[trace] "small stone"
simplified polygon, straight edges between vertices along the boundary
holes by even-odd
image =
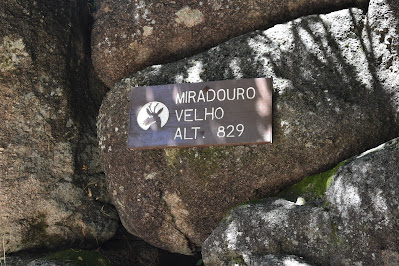
[[[306,202],[304,198],[302,197],[298,197],[295,204],[296,205],[300,206],[305,205],[305,201]]]

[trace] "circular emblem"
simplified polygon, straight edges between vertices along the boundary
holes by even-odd
[[[153,130],[157,130],[163,127],[167,122],[169,118],[169,111],[165,104],[164,104],[160,102],[154,101],[146,104],[140,109],[138,114],[137,117],[137,122],[140,127],[144,130],[148,130],[150,128]]]

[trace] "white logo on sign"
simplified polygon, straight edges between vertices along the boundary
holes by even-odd
[[[152,130],[156,130],[163,127],[167,122],[169,118],[169,111],[167,107],[162,103],[160,102],[154,101],[146,104],[141,108],[137,116],[137,122],[140,127],[144,130],[148,130],[150,127]]]

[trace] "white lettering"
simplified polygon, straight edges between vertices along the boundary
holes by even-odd
[[[210,112],[208,112],[208,108],[205,108],[205,112],[204,119],[207,120],[208,120],[207,117],[209,114],[211,117],[210,121],[211,120],[214,120],[214,109],[212,106],[212,111]]]
[[[242,100],[246,100],[244,98],[244,89],[242,88],[237,88],[237,100],[239,100],[241,94]]]
[[[256,94],[256,92],[254,88],[253,87],[249,87],[246,91],[246,97],[251,100],[255,98]],[[252,91],[252,97],[249,96],[249,91]]]
[[[181,97],[178,92],[177,94],[176,99],[176,104],[186,103],[185,102],[185,92],[182,92]]]
[[[190,103],[192,99],[193,104],[194,103],[197,101],[195,100],[196,92],[194,91],[189,91],[188,101],[186,102]]]
[[[175,141],[177,137],[178,138],[182,139],[182,135],[180,127],[179,126],[176,130],[175,137],[174,135],[174,139]]]
[[[197,109],[194,109],[194,121],[203,121],[203,119],[202,118],[198,118],[197,115]]]
[[[190,140],[194,139],[192,138],[187,137],[187,128],[184,128],[184,139],[187,140],[185,139]]]
[[[224,101],[226,97],[226,92],[222,89],[221,89],[217,91],[217,97],[219,101]],[[220,92],[223,92],[223,99],[220,95]]]
[[[194,131],[194,139],[197,139],[197,133],[200,128],[201,127],[192,127],[192,128]]]
[[[223,108],[219,107],[215,110],[214,115],[216,119],[222,119],[224,116],[224,112]],[[220,111],[220,115],[219,116],[217,115],[218,111]]]
[[[174,140],[178,139],[183,140],[190,140],[197,139],[199,130],[202,128],[198,127],[194,127],[186,128],[184,126],[183,131],[179,126],[176,130],[175,137],[174,135]],[[192,133],[194,134],[191,134]]]
[[[209,89],[207,92],[207,102],[211,102],[215,100],[216,96],[216,94],[214,90],[213,89]],[[212,92],[213,94],[213,98],[210,98],[210,93]]]
[[[234,100],[235,100],[236,90],[235,89],[231,90],[233,91],[233,96],[231,97],[230,93],[230,89],[227,89],[227,99],[231,101]]]
[[[180,115],[179,115],[177,110],[175,110],[176,116],[179,123],[183,114],[183,110],[180,110]]]
[[[203,90],[200,90],[198,94],[197,102],[202,102],[200,101],[205,102],[205,98]]]
[[[175,110],[175,114],[178,122],[182,121],[186,122],[201,121],[208,120],[223,119],[225,113],[223,108],[218,106],[215,110],[215,106],[210,108],[206,107],[204,109],[204,116],[200,116],[198,109],[187,109]]]
[[[185,109],[184,112],[184,121],[188,122],[192,122],[193,121],[192,117],[191,119],[188,118],[192,116],[193,109]]]
[[[202,102],[212,102],[216,100],[221,101],[230,100],[228,101],[241,100],[247,100],[245,99],[251,100],[256,97],[256,91],[254,87],[248,87],[247,89],[241,88],[220,89],[216,91],[213,89],[209,89],[205,92],[204,90],[194,91],[186,91],[181,93],[177,93],[175,100],[176,104],[197,103]]]

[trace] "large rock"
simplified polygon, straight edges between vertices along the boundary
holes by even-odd
[[[175,1],[168,3],[159,0],[153,1],[136,0],[132,1],[108,0],[100,0],[98,4],[98,10],[95,15],[95,23],[92,35],[92,56],[95,67],[101,79],[110,87],[139,70],[151,65],[169,62],[189,56],[245,33],[258,29],[265,29],[278,23],[282,23],[305,15],[329,12],[352,6],[367,6],[368,0],[317,0],[307,1],[287,0],[275,1],[267,0],[255,1],[251,0],[241,1],[222,1],[218,0],[206,1]]]
[[[171,64],[151,67],[134,75],[118,84],[107,96],[103,103],[98,120],[98,129],[102,154],[109,190],[124,225],[130,232],[139,236],[154,245],[175,252],[187,254],[200,247],[212,229],[222,218],[227,210],[242,202],[271,195],[311,174],[319,173],[347,158],[399,135],[397,110],[394,103],[398,93],[397,87],[388,86],[376,75],[378,63],[369,56],[367,31],[364,27],[364,16],[361,10],[351,9],[324,15],[310,16],[277,26],[263,32],[255,32],[232,40],[202,54]],[[129,103],[129,90],[131,86],[273,76],[275,89],[273,97],[273,145],[168,149],[131,151],[126,149]]]
[[[112,237],[118,224],[115,210],[108,204],[97,201],[96,199],[108,200],[100,186],[104,180],[98,156],[95,123],[101,98],[107,90],[91,73],[89,41],[88,37],[89,17],[85,1],[32,1],[6,0],[0,2],[0,174],[1,178],[0,193],[0,230],[4,244],[0,248],[2,255],[4,246],[7,253],[25,249],[87,243],[96,244]]]
[[[327,189],[325,198],[327,202],[321,207],[313,207],[309,205],[297,205],[292,202],[281,199],[268,199],[258,203],[245,205],[238,207],[232,211],[204,243],[202,254],[205,265],[227,265],[233,258],[240,258],[249,265],[253,265],[249,260],[252,254],[262,255],[273,254],[292,254],[301,255],[307,260],[318,265],[399,265],[399,243],[397,239],[399,232],[399,137],[391,141],[365,153],[353,159],[345,165],[340,167],[334,176],[331,184]]]
[[[297,206],[292,202],[281,199],[271,198],[255,204],[245,204],[233,209],[225,219],[212,233],[204,243],[202,250],[202,254],[205,265],[230,265],[229,262],[234,259],[243,261],[245,265],[253,265],[250,260],[250,254],[264,255],[273,254],[297,254],[302,256],[307,260],[319,263],[325,266],[326,258],[322,261],[314,259],[320,257],[327,257],[336,251],[329,246],[329,235],[333,236],[333,229],[329,222],[329,218],[328,213],[321,208],[313,208],[309,206]]]

